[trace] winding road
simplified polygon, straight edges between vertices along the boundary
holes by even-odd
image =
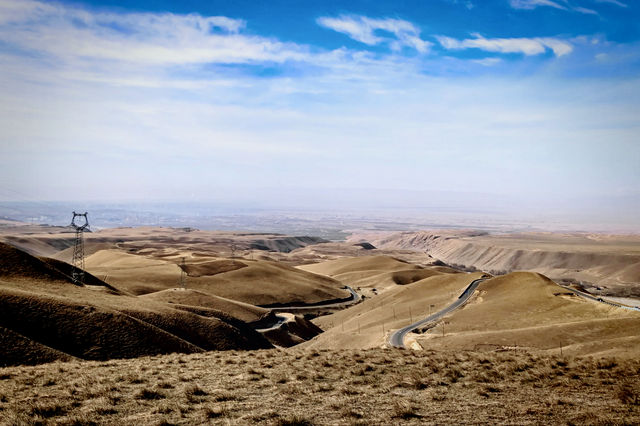
[[[401,348],[405,348],[404,339],[406,334],[424,325],[438,320],[461,306],[468,301],[480,283],[487,278],[480,278],[471,282],[455,302],[443,309],[429,316],[424,319],[409,325],[396,331],[389,336],[389,343],[392,347]]]
[[[273,313],[282,312],[293,312],[314,310],[319,309],[348,307],[361,301],[362,297],[354,290],[349,286],[343,287],[351,293],[351,298],[342,302],[319,303],[314,305],[306,306],[282,306],[269,308]],[[279,328],[285,323],[287,319],[286,317],[279,315],[275,315],[276,321],[264,328],[257,329],[255,330],[262,333]]]
[[[581,297],[594,301],[610,305],[616,307],[624,309],[636,311],[640,311],[640,308],[636,307],[627,306],[608,300],[604,299],[600,296],[596,296],[582,292],[573,288],[556,283],[559,286],[564,289],[568,290]]]
[[[361,296],[354,290],[349,286],[344,286],[344,289],[348,290],[351,294],[351,298],[347,300],[341,302],[337,302],[319,303],[311,305],[295,306],[291,305],[287,306],[265,307],[275,312],[292,311],[296,311],[311,310],[329,308],[340,308],[349,306],[357,303],[361,300]]]

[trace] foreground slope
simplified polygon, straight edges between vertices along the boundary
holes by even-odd
[[[102,362],[74,362],[0,369],[0,418],[8,424],[50,423],[55,424],[136,424],[140,425],[179,424],[369,425],[414,424],[640,424],[638,400],[640,393],[640,364],[639,360],[591,359],[541,355],[518,351],[494,353],[376,350],[309,351],[294,349],[256,352],[213,352],[189,355],[179,354]]]

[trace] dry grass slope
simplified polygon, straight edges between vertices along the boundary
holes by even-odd
[[[628,357],[640,357],[640,312],[629,311],[581,298],[558,286],[546,277],[537,273],[527,272],[516,272],[488,280],[480,284],[476,294],[470,303],[447,318],[446,336],[441,338],[440,329],[434,330],[419,341],[425,348],[469,350],[505,346],[520,346],[541,350],[559,352],[561,345],[564,352],[576,355],[612,355]]]
[[[187,355],[170,355],[102,362],[60,362],[32,367],[0,368],[0,416],[4,424],[89,424],[93,423],[150,425],[218,423],[225,424],[315,425],[419,424],[426,422],[440,424],[639,424],[640,364],[639,360],[595,359],[537,355],[521,351],[490,353],[386,350],[356,350],[322,351],[293,349],[252,352],[215,352]]]
[[[51,266],[61,267],[67,265],[59,261],[41,260],[8,246],[0,246],[6,255],[0,259],[0,324],[4,344],[0,348],[0,365],[45,362],[72,357],[87,359],[102,359],[134,357],[164,353],[181,352],[192,353],[207,350],[256,349],[273,347],[268,341],[243,321],[224,312],[208,308],[200,308],[206,312],[190,311],[182,306],[178,307],[121,293],[91,276],[92,284],[104,285],[74,286],[67,276]],[[237,309],[242,304],[229,303]],[[256,316],[262,310],[255,308]]]

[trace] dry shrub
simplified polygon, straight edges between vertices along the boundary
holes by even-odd
[[[64,415],[68,412],[68,407],[59,403],[53,402],[48,403],[44,402],[37,402],[32,405],[30,412],[32,416],[38,416],[44,418],[48,418],[60,416]]]
[[[600,369],[610,370],[614,368],[619,364],[613,359],[609,358],[604,358],[606,359],[599,360],[596,366],[599,370]]]
[[[423,416],[418,413],[418,408],[405,401],[397,401],[393,403],[392,413],[392,417],[407,420],[415,418],[420,418]]]
[[[208,393],[196,384],[187,388],[184,393],[189,396],[204,396],[208,395]]]
[[[154,410],[154,413],[164,414],[168,414],[174,411],[174,408],[169,404],[163,404],[159,406]]]
[[[401,378],[398,382],[396,386],[400,387],[409,388],[417,390],[423,390],[428,388],[431,384],[429,380],[419,371],[414,370],[409,374],[401,376]]]
[[[217,390],[212,393],[212,397],[214,401],[219,402],[223,402],[236,400],[238,398],[233,393],[223,390]]]
[[[147,400],[155,400],[164,399],[166,396],[162,393],[158,391],[154,390],[147,389],[143,389],[136,394],[136,399]]]
[[[287,383],[289,379],[287,374],[285,372],[281,372],[281,373],[276,374],[273,376],[273,380],[275,383],[282,384]]]
[[[127,376],[125,380],[129,382],[131,384],[140,384],[145,383],[146,380],[142,377],[138,375],[132,375],[134,374]]]
[[[202,389],[197,385],[193,385],[185,389],[185,395],[189,403],[195,404],[203,402],[208,393]]]
[[[497,393],[502,392],[502,388],[495,386],[485,386],[485,391],[491,393]]]
[[[98,423],[92,420],[88,416],[88,414],[81,414],[79,415],[74,415],[64,422],[64,426],[97,426]]]
[[[442,391],[434,391],[432,395],[432,400],[437,402],[441,402],[446,400],[447,398],[447,393]]]
[[[229,408],[225,405],[218,405],[220,406],[207,407],[205,410],[205,416],[209,419],[220,418],[225,417],[229,417],[230,413],[230,412]]]
[[[342,411],[342,414],[346,417],[356,419],[360,419],[364,417],[364,413],[363,412],[350,407]]]
[[[278,420],[277,425],[280,426],[313,426],[314,423],[310,420],[300,415],[297,414]]]
[[[103,407],[98,407],[94,409],[95,412],[101,416],[117,414],[118,410],[112,407],[102,406]]]
[[[464,377],[464,374],[459,367],[451,367],[446,371],[445,375],[450,381],[452,383],[456,383],[460,378]]]
[[[333,390],[334,390],[334,386],[330,384],[320,384],[316,386],[315,386],[314,390],[317,392],[329,392]]]
[[[640,396],[637,390],[628,382],[627,382],[620,385],[617,392],[617,395],[620,401],[625,405],[640,405]]]

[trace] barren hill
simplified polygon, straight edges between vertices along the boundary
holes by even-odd
[[[378,247],[389,249],[409,249],[426,251],[432,256],[448,264],[467,268],[471,267],[493,273],[502,273],[525,270],[543,273],[555,280],[581,281],[591,290],[602,294],[623,296],[630,295],[640,296],[640,237],[636,236],[597,235],[591,234],[526,233],[516,234],[488,234],[484,232],[462,231],[441,231],[428,231],[379,234],[375,235],[361,234],[352,236],[352,241],[368,240]]]
[[[0,345],[0,364],[33,363],[73,357],[88,359],[101,359],[131,357],[176,352],[199,352],[205,350],[236,349],[254,349],[271,347],[268,341],[241,320],[219,311],[211,310],[204,316],[163,303],[111,291],[108,285],[99,286],[97,277],[91,286],[74,286],[68,277],[50,266],[59,262],[45,262],[12,247],[0,245],[3,255],[0,259],[0,327],[3,331],[2,340],[8,345]]]
[[[259,260],[217,258],[213,257],[189,257],[186,261],[185,270],[188,276],[188,287],[205,293],[255,305],[316,303],[328,300],[347,298],[350,294],[340,288],[344,286],[336,280],[296,269],[281,263]],[[100,251],[88,257],[85,263],[88,270],[99,276],[107,276],[107,280],[115,286],[139,295],[177,287],[180,279],[181,269],[178,263],[179,256],[176,260],[155,257],[147,255],[130,254],[118,249]]]
[[[640,312],[623,309],[584,299],[564,289],[539,273],[517,272],[491,279],[481,283],[473,300],[462,309],[453,312],[446,320],[444,338],[439,327],[418,340],[425,348],[467,350],[489,349],[504,346],[517,346],[540,350],[546,350],[559,353],[561,345],[564,352],[576,355],[598,354],[631,357],[640,356]]]
[[[173,288],[140,296],[141,298],[161,302],[213,309],[223,312],[248,323],[258,322],[270,314],[270,310],[263,308],[229,299],[216,296],[196,290],[190,289]]]

